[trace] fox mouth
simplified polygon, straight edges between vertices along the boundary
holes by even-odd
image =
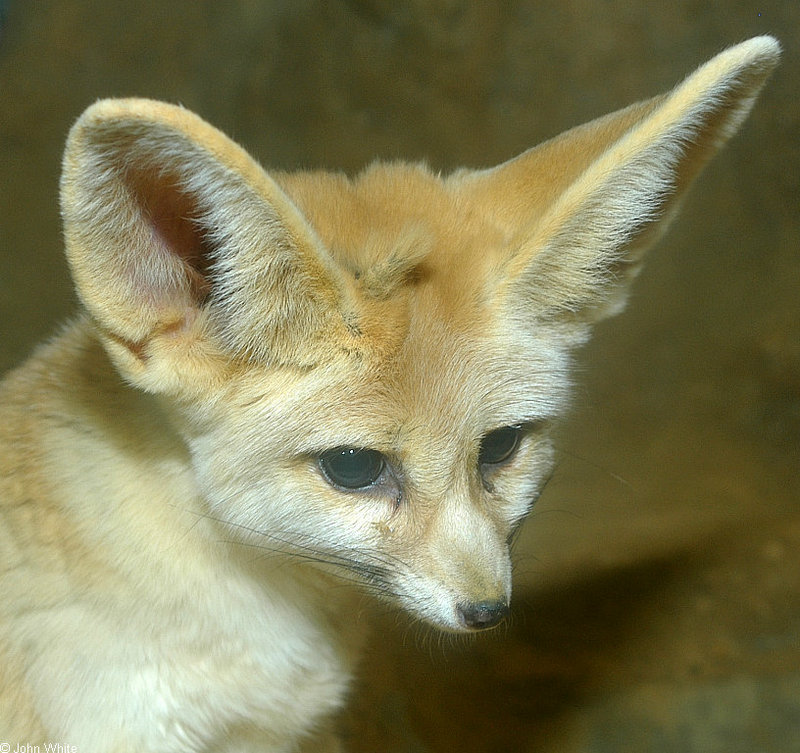
[[[409,565],[395,556],[364,548],[333,546],[322,538],[308,534],[267,531],[207,514],[206,517],[220,524],[236,536],[227,543],[256,550],[257,557],[267,560],[284,557],[319,569],[338,581],[364,592],[384,602],[398,606],[411,615],[442,631],[454,633],[474,633],[494,628],[503,622],[509,613],[508,589],[498,588],[490,589],[493,593],[477,598],[469,598],[439,583],[415,573]]]
[[[402,592],[397,594],[395,601],[407,613],[441,631],[455,634],[476,633],[494,628],[502,624],[509,614],[510,608],[510,587],[487,589],[485,595],[475,598],[463,592],[455,592],[443,584],[414,577],[411,581],[403,584]]]

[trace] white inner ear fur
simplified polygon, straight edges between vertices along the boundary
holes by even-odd
[[[261,362],[311,366],[334,353],[382,349],[383,328],[403,338],[396,293],[407,280],[413,284],[415,265],[431,252],[424,223],[435,223],[434,210],[401,193],[397,208],[387,196],[390,211],[407,211],[408,241],[396,247],[396,237],[379,237],[353,250],[353,276],[340,268],[289,196],[240,147],[195,115],[175,106],[143,100],[106,100],[88,109],[72,129],[65,152],[62,198],[67,253],[80,296],[103,331],[135,354],[143,354],[154,340],[200,318],[229,356],[254,358]],[[488,214],[507,242],[485,286],[484,304],[500,318],[528,327],[546,323],[585,331],[586,325],[621,308],[627,286],[645,249],[663,230],[687,187],[706,161],[742,122],[780,53],[776,40],[763,36],[730,49],[710,61],[669,94],[626,109],[579,128],[490,172],[458,173],[442,186],[452,191],[465,216]],[[463,257],[464,269],[481,268],[468,250]],[[458,223],[448,243],[459,249]],[[336,196],[322,196],[334,208]],[[463,247],[478,248],[473,237]],[[437,180],[425,169],[425,182]],[[467,320],[485,313],[470,311]]]
[[[311,336],[337,314],[343,294],[340,273],[314,233],[285,194],[239,147],[195,116],[176,107],[140,100],[104,101],[90,108],[74,126],[67,145],[62,182],[62,204],[68,258],[80,296],[96,320],[116,338],[136,345],[188,319],[210,294],[222,339],[233,352],[274,355],[286,348],[298,351],[297,331]]]
[[[642,252],[663,232],[682,195],[708,158],[733,134],[744,119],[767,76],[777,62],[779,48],[775,41],[765,36],[734,47],[700,68],[599,156],[532,227],[517,234],[518,251],[508,267],[514,310],[525,309],[538,320],[565,315],[590,322],[616,312],[623,307],[626,285],[637,269]]]

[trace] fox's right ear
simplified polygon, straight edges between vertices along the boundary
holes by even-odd
[[[706,63],[671,92],[576,128],[491,171],[454,176],[459,189],[492,214],[509,239],[505,258],[493,296],[504,302],[509,315],[540,325],[546,321],[571,322],[584,332],[587,325],[622,308],[628,281],[637,270],[644,250],[656,239],[674,213],[685,191],[713,153],[734,133],[746,117],[769,73],[779,60],[779,44],[770,37],[758,37],[731,48]]]
[[[218,131],[184,108],[147,100],[104,100],[90,107],[71,129],[64,158],[61,197],[67,256],[79,294],[110,349],[128,353],[128,372],[152,368],[158,354],[164,358],[166,339],[173,345],[201,319],[228,352],[269,362],[302,363],[319,357],[318,347],[352,336],[345,321],[348,309],[346,280],[292,201],[247,153]]]

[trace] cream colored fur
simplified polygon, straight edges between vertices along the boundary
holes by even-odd
[[[776,41],[764,36],[729,49],[699,69],[674,91],[579,127],[497,168],[438,177],[418,164],[375,164],[353,179],[333,173],[265,173],[241,148],[184,108],[146,100],[102,100],[85,111],[70,133],[63,164],[62,203],[67,255],[84,311],[2,383],[0,421],[0,741],[25,744],[65,741],[84,753],[265,752],[339,749],[328,725],[345,699],[359,650],[364,592],[388,600],[443,630],[464,631],[496,623],[511,595],[508,539],[542,489],[553,463],[546,429],[568,401],[570,352],[587,337],[591,322],[620,308],[626,283],[702,165],[742,122],[779,55]],[[379,478],[357,490],[334,485],[321,469],[320,454],[339,447],[374,449],[386,460]],[[486,462],[481,438],[506,426],[521,426],[519,447],[505,460]],[[485,622],[464,615],[480,604],[494,606]]]

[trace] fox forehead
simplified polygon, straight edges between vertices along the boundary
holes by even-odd
[[[430,300],[440,306],[450,303],[472,303],[506,250],[508,238],[491,216],[461,194],[453,182],[435,175],[424,165],[397,162],[374,164],[355,177],[321,171],[278,174],[275,179],[304,215],[326,248],[343,267],[360,277],[377,267],[387,276],[395,275],[406,282],[422,283]],[[451,322],[457,318],[451,309],[447,314]]]
[[[296,396],[290,414],[299,424],[336,427],[326,444],[360,442],[376,447],[394,443],[410,431],[441,436],[463,431],[479,434],[497,426],[553,416],[562,409],[568,389],[567,352],[549,332],[514,326],[489,290],[506,254],[508,239],[488,214],[478,210],[451,185],[420,165],[377,163],[353,178],[337,173],[317,171],[277,174],[276,181],[301,211],[321,241],[355,285],[384,285],[385,289],[358,296],[369,304],[360,311],[360,325],[383,336],[381,346],[320,361],[291,388],[276,390],[276,408],[282,412],[288,395]],[[240,398],[255,401],[262,390],[268,405],[275,373],[256,366],[255,377]],[[313,415],[306,415],[306,405],[315,405]],[[324,400],[325,394],[336,395],[336,400]],[[365,317],[380,322],[373,328]],[[399,279],[381,281],[380,275]],[[367,279],[377,269],[373,283]]]
[[[241,435],[243,414],[248,414],[255,444],[265,426],[292,426],[290,445],[283,430],[281,442],[289,452],[309,452],[339,445],[368,447],[401,454],[414,447],[436,454],[445,447],[450,454],[476,444],[482,435],[498,427],[554,417],[562,411],[568,396],[568,353],[543,334],[540,340],[523,331],[514,335],[506,329],[478,336],[453,330],[442,318],[410,316],[401,346],[391,353],[368,360],[347,353],[303,371],[254,365],[239,379],[227,383],[230,398],[221,404],[236,406],[232,430]]]
[[[415,225],[427,228],[430,240],[455,237],[483,237],[486,233],[497,234],[485,217],[475,213],[475,203],[463,201],[454,182],[433,173],[425,164],[401,162],[375,162],[355,176],[325,171],[301,171],[289,173],[271,173],[274,179],[292,199],[328,247],[351,253],[357,246],[366,247],[370,245],[370,236],[376,233],[399,236]]]

